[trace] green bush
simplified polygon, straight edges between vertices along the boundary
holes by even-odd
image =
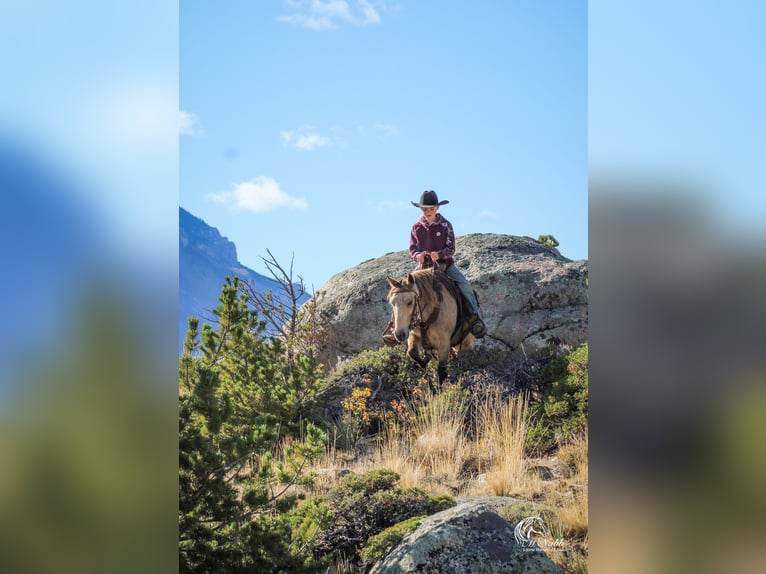
[[[361,550],[370,538],[388,528],[412,517],[432,514],[455,505],[454,499],[446,496],[430,497],[422,489],[398,487],[399,475],[387,469],[380,469],[367,472],[361,475],[350,475],[343,477],[325,497],[313,500],[310,504],[333,510],[331,520],[320,526],[311,546],[316,559],[332,553],[341,554],[353,562],[358,562]],[[298,512],[302,515],[302,529],[307,530],[314,528],[303,522],[313,508],[307,503]]]
[[[352,358],[334,374],[334,380],[338,380],[352,373],[365,374],[375,378],[381,373],[385,373],[388,377],[388,384],[396,387],[410,385],[419,378],[423,376],[423,371],[406,355],[406,345],[398,345],[394,347],[383,346],[374,350],[364,350]]]
[[[179,372],[179,572],[311,572],[318,567],[291,542],[292,525],[288,512],[298,501],[289,486],[309,486],[314,476],[304,470],[325,450],[326,436],[317,427],[300,419],[312,399],[317,381],[317,367],[312,355],[297,353],[289,357],[279,342],[262,337],[264,325],[239,291],[239,283],[236,279],[223,285],[219,306],[213,312],[218,318],[217,330],[205,323],[199,343],[199,320],[191,318]],[[274,455],[275,445],[284,444],[279,457]]]
[[[538,241],[544,244],[554,248],[559,246],[559,243],[553,235],[538,235]]]
[[[530,426],[527,436],[526,446],[529,453],[548,453],[563,441],[587,429],[588,403],[588,344],[586,343],[565,356],[552,359],[542,370],[539,376],[531,386],[535,396],[529,407]]]
[[[372,564],[386,556],[389,552],[401,542],[405,535],[415,530],[426,516],[424,515],[410,518],[386,529],[370,538],[360,553],[360,557],[367,563]]]

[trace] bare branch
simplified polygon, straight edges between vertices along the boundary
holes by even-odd
[[[317,309],[317,300],[322,293],[315,294],[305,303],[301,302],[309,294],[302,276],[294,276],[294,257],[291,258],[289,266],[282,265],[268,248],[267,257],[261,257],[271,277],[277,284],[275,289],[260,293],[252,283],[245,281],[242,285],[242,290],[250,303],[268,325],[270,333],[285,342],[289,359],[310,349],[316,350],[324,338],[324,331]]]

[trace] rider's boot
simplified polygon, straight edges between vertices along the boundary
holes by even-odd
[[[483,338],[487,334],[487,330],[485,325],[481,318],[477,315],[473,317],[471,327],[471,332],[475,338]]]

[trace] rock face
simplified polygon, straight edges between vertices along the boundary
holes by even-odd
[[[238,262],[236,245],[221,235],[219,231],[184,209],[179,207],[179,353],[182,352],[189,316],[199,317],[205,322],[213,322],[212,309],[216,307],[223,283],[226,276],[232,277],[236,276],[247,282],[257,291],[262,293],[271,290],[276,293],[280,293],[279,283],[273,279],[260,274]],[[307,295],[301,302],[308,299]]]
[[[505,345],[510,351],[533,357],[552,345],[579,345],[587,340],[587,260],[572,261],[562,256],[557,250],[531,238],[496,234],[470,234],[457,238],[456,263],[476,290],[488,332],[485,341]],[[329,328],[327,343],[321,354],[322,361],[332,368],[345,358],[366,349],[375,349],[381,345],[381,335],[391,316],[391,308],[387,301],[388,285],[385,279],[387,274],[398,279],[411,272],[415,267],[407,249],[367,261],[332,277],[320,291],[317,309]]]
[[[417,572],[423,574],[496,574],[513,572],[533,574],[561,573],[560,569],[540,548],[516,543],[513,526],[494,511],[491,505],[478,501],[468,501],[424,519],[414,531],[404,537],[399,545],[371,569],[370,574],[401,574]]]

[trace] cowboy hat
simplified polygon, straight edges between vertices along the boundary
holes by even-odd
[[[449,203],[448,199],[439,202],[438,197],[435,191],[431,190],[429,191],[425,191],[421,194],[419,203],[411,202],[413,206],[421,208],[427,207],[431,207],[443,205]]]

